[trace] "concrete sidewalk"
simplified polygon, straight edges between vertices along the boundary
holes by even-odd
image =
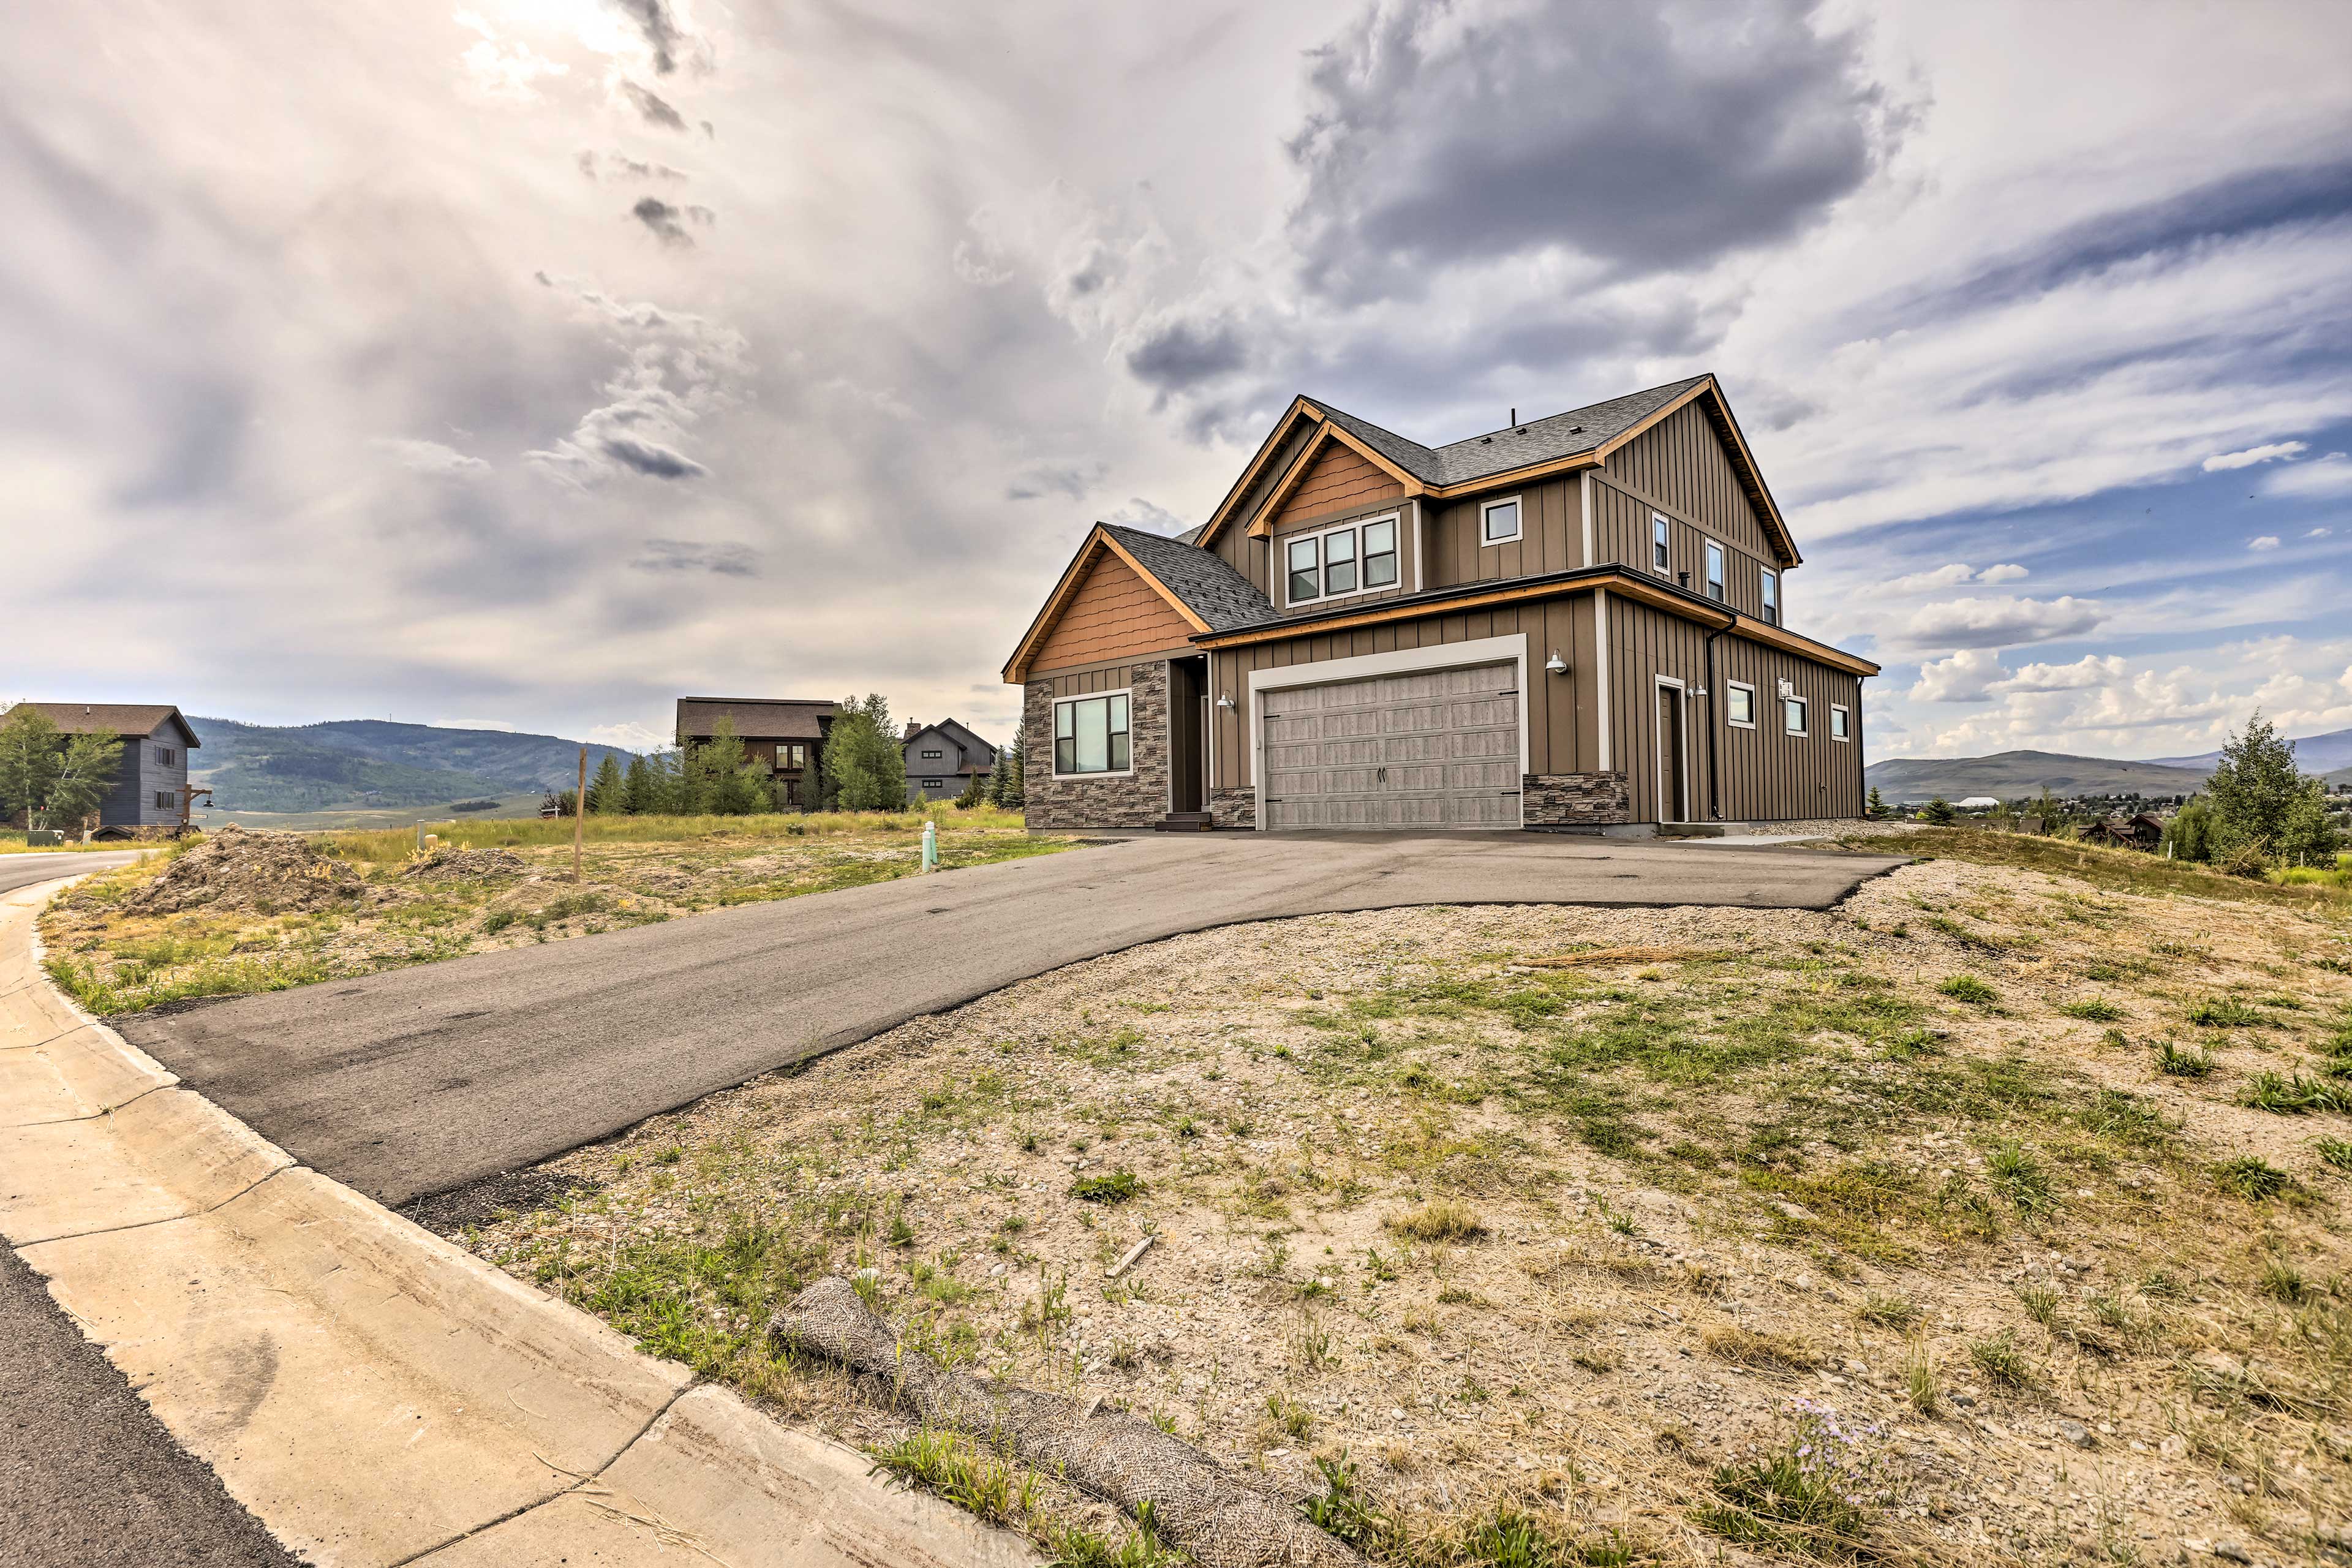
[[[884,1563],[912,1568],[994,1568],[1035,1561],[1028,1544],[936,1500],[875,1482],[862,1456],[772,1421],[678,1366],[646,1357],[602,1323],[480,1262],[290,1158],[76,1009],[39,973],[32,918],[51,885],[0,895],[0,1232],[169,1430],[280,1543],[318,1563],[549,1565],[661,1562],[841,1568]]]

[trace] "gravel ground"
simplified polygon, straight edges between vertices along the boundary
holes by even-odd
[[[774,1363],[757,1333],[767,1306],[817,1272],[860,1269],[916,1342],[1027,1383],[1103,1393],[1293,1494],[1315,1490],[1312,1460],[1346,1458],[1381,1503],[1430,1532],[1507,1502],[1685,1561],[1725,1549],[1703,1521],[1739,1465],[1789,1444],[1795,1399],[1867,1425],[1873,1548],[1902,1556],[2170,1560],[2219,1548],[2285,1562],[2345,1521],[2352,1328],[2342,1300],[2344,1186],[2325,1138],[2352,1135],[2342,1114],[2276,1115],[2239,1104],[2263,1071],[2317,1073],[2332,1038],[2352,1056],[2352,944],[2338,916],[2097,891],[2072,879],[1940,860],[1898,869],[1832,911],[1417,909],[1224,928],[1077,965],[694,1107],[542,1167],[572,1198],[456,1231],[466,1244],[793,1415],[877,1448],[903,1428],[838,1379]],[[2276,1170],[2285,1190],[2257,1200],[2231,1187],[2227,1161]],[[2158,1071],[2165,1042],[2211,1059],[2202,1079]],[[1140,1191],[1126,1202],[1086,1201],[1084,1183],[1128,1173]],[[2242,1008],[2221,1027],[2189,1021],[2215,996]],[[1106,1270],[1148,1235],[1151,1247],[1117,1280]]]

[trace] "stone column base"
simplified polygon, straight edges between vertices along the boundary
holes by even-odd
[[[1256,798],[1254,785],[1235,788],[1215,789],[1211,792],[1209,807],[1214,826],[1220,828],[1255,829],[1256,824]]]
[[[1629,788],[1626,773],[1612,771],[1525,776],[1523,782],[1523,823],[1527,827],[1593,826],[1622,824],[1631,820]]]

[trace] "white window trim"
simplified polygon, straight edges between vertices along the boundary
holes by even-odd
[[[1830,704],[1832,721],[1830,730],[1830,739],[1841,743],[1848,743],[1851,740],[1851,715],[1849,708],[1844,704]],[[1842,724],[1838,722],[1841,719],[1845,721]]]
[[[1343,682],[1374,676],[1511,661],[1518,695],[1519,771],[1523,780],[1529,770],[1528,674],[1530,668],[1528,634],[1521,633],[1451,644],[1249,671],[1246,679],[1250,774],[1247,785],[1255,793],[1264,790],[1263,693],[1278,689]],[[1262,799],[1256,816],[1256,831],[1271,830]],[[1522,826],[1526,799],[1521,795]]]
[[[1702,533],[1700,580],[1696,587],[1700,596],[1719,604],[1728,605],[1728,551],[1722,542]],[[1721,578],[1711,578],[1706,574],[1710,561],[1722,563]],[[1719,595],[1709,591],[1718,581],[1723,588]]]
[[[1673,563],[1672,531],[1675,521],[1663,512],[1654,510],[1650,513],[1649,537],[1645,542],[1648,546],[1649,566],[1654,574],[1668,578],[1673,577]],[[1657,530],[1662,523],[1666,525],[1666,560],[1663,563],[1657,562],[1656,555],[1658,547]]]
[[[1277,537],[1275,565],[1283,585],[1285,608],[1294,608],[1376,594],[1391,594],[1402,592],[1405,543],[1402,512],[1376,513],[1343,522],[1300,530]],[[1341,531],[1356,532],[1359,588],[1338,593],[1323,593],[1307,600],[1290,598],[1289,546],[1297,541],[1311,537],[1318,541],[1318,583],[1325,580],[1325,558],[1320,540]],[[1360,531],[1384,521],[1393,524],[1398,570],[1397,581],[1373,587],[1362,586],[1364,554]]]
[[[1727,723],[1727,727],[1756,731],[1759,727],[1759,721],[1755,716],[1759,710],[1757,702],[1758,693],[1757,688],[1748,682],[1725,681],[1726,689],[1738,689],[1748,693],[1750,718],[1745,721],[1728,717],[1732,706],[1726,700]]]
[[[1779,699],[1782,708],[1783,727],[1785,734],[1796,738],[1810,738],[1810,699],[1801,696],[1792,695]],[[1797,704],[1804,713],[1804,729],[1789,729],[1787,723],[1789,704]]]
[[[1689,702],[1687,688],[1682,679],[1661,675],[1654,678],[1654,689],[1674,689],[1681,699],[1676,704],[1677,733],[1675,739],[1680,763],[1679,769],[1685,797],[1684,803],[1686,809],[1693,805],[1689,750]],[[1653,759],[1659,764],[1654,784],[1658,824],[1679,823],[1694,820],[1690,817],[1669,817],[1666,814],[1667,802],[1664,791],[1665,773],[1662,754]]]
[[[1480,549],[1523,541],[1525,529],[1525,508],[1520,495],[1516,495],[1496,498],[1481,502],[1479,507]],[[1486,520],[1492,510],[1506,505],[1515,506],[1517,523],[1512,533],[1499,537],[1489,537]]]
[[[1135,705],[1132,686],[1076,694],[1054,700],[1052,708],[1056,710],[1063,705],[1123,695],[1128,696],[1129,710],[1129,764],[1126,769],[1064,773],[1058,767],[1057,713],[1049,711],[1049,726],[1046,734],[1050,776],[1055,780],[1084,781],[1133,776],[1135,750]]]

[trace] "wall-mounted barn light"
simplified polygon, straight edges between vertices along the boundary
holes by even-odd
[[[1547,672],[1553,675],[1566,674],[1569,667],[1558,650],[1554,648],[1544,667]]]
[[[1234,710],[1236,705],[1230,692],[1220,693],[1216,700],[1215,706],[1223,710],[1230,711]]]

